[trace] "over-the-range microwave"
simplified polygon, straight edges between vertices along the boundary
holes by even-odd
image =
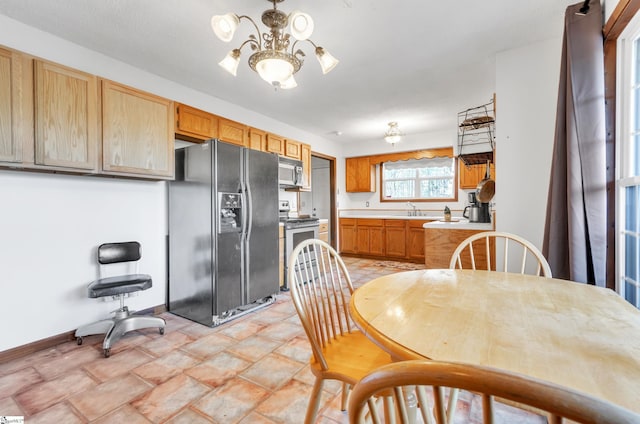
[[[302,162],[298,160],[279,157],[279,183],[280,187],[284,188],[303,187],[303,167]]]

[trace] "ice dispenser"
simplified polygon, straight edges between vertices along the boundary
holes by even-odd
[[[242,208],[242,202],[240,194],[236,193],[219,193],[219,208],[218,229],[218,233],[238,232],[241,230]]]

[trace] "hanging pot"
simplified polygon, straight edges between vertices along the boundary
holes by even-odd
[[[486,174],[485,178],[479,183],[476,189],[476,197],[479,202],[484,203],[488,203],[493,197],[495,193],[495,181],[491,179],[490,170],[490,161],[487,161]]]

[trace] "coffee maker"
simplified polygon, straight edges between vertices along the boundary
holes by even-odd
[[[487,223],[491,222],[490,213],[490,203],[485,203],[479,202],[475,192],[469,192],[468,195],[469,206],[466,206],[463,212],[463,217],[468,218],[469,222],[482,223]]]

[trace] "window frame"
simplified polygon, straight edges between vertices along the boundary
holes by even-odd
[[[640,281],[631,279],[626,275],[627,265],[627,237],[636,238],[636,252],[638,252],[640,235],[637,229],[637,221],[635,233],[627,230],[627,190],[631,187],[637,187],[636,190],[640,190],[640,177],[635,170],[639,165],[634,161],[638,156],[634,149],[635,137],[640,136],[640,128],[633,128],[640,125],[634,119],[639,112],[640,104],[640,98],[633,95],[640,90],[640,77],[636,76],[640,71],[636,68],[639,59],[634,56],[639,53],[635,48],[635,42],[640,43],[640,15],[636,15],[629,22],[618,38],[616,49],[618,53],[617,64],[616,86],[617,108],[619,112],[616,121],[615,182],[616,189],[615,194],[615,247],[617,259],[615,269],[615,289],[618,294],[636,307],[640,307]],[[633,300],[627,298],[626,287],[628,283],[635,286],[635,295]],[[636,269],[640,265],[636,257]]]
[[[380,202],[420,202],[424,203],[433,202],[446,202],[457,201],[457,191],[458,166],[456,158],[452,155],[439,155],[441,156],[436,156],[421,158],[414,158],[400,159],[403,160],[417,160],[426,159],[447,158],[452,161],[453,174],[451,175],[452,183],[452,197],[426,198],[417,197],[407,198],[387,198],[385,195],[385,191],[384,164],[397,162],[400,160],[389,160],[381,161],[379,165],[380,175]],[[420,178],[419,175],[413,179],[416,183],[414,194],[419,190],[419,184],[421,180],[430,179],[428,178]]]

